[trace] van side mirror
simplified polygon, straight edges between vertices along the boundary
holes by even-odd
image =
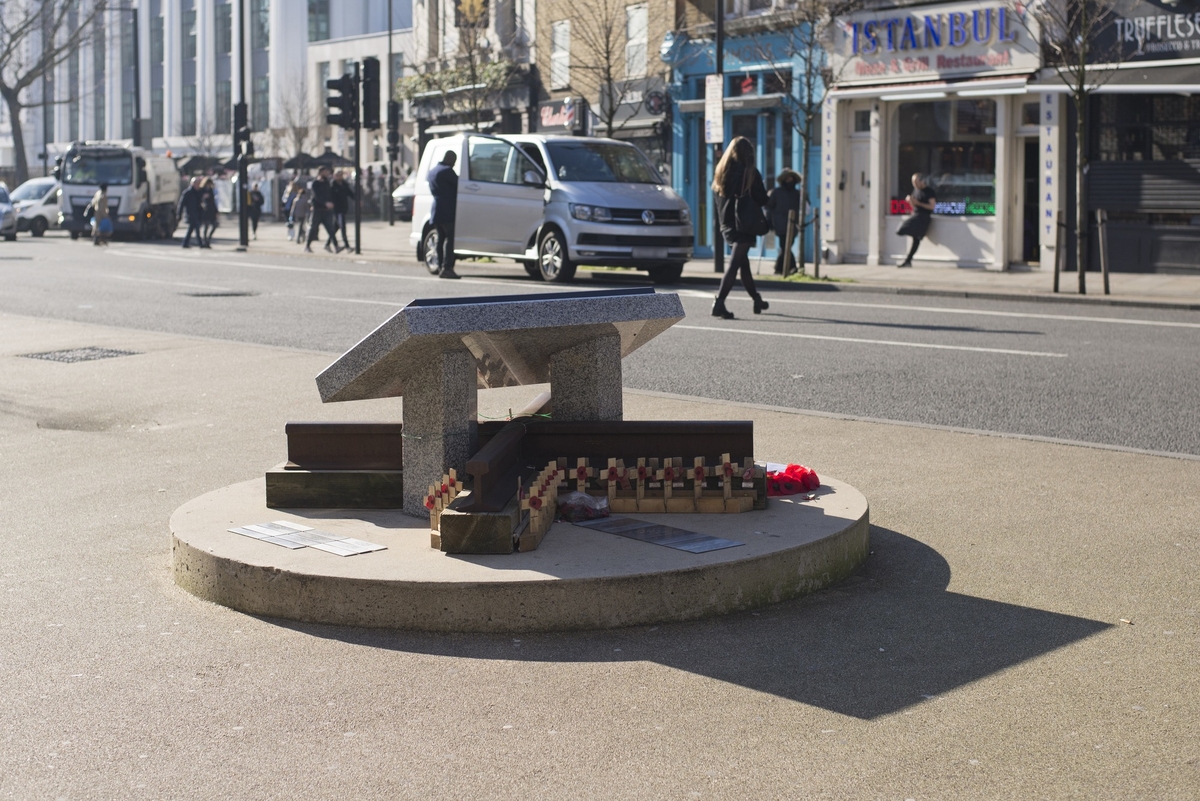
[[[527,170],[523,176],[523,184],[527,186],[545,188],[546,183],[541,174],[534,170]]]

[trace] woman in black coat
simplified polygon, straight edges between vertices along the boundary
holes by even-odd
[[[738,136],[733,139],[715,169],[712,189],[718,199],[720,226],[725,241],[733,246],[728,268],[723,277],[718,294],[712,309],[712,316],[733,320],[734,315],[726,309],[725,302],[739,273],[744,287],[754,302],[753,310],[756,315],[769,307],[757,292],[750,268],[748,253],[756,242],[758,236],[738,230],[736,204],[739,198],[747,197],[760,207],[767,203],[768,197],[761,176],[755,166],[754,146],[744,137]]]
[[[800,192],[797,186],[800,180],[799,174],[785,167],[776,178],[778,186],[768,192],[767,212],[777,239],[777,256],[774,269],[775,274],[780,275],[789,274],[795,271],[795,258],[787,249],[787,231],[790,212],[797,212],[797,226],[799,226]]]

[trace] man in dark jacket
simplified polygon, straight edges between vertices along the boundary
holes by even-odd
[[[177,211],[177,217],[182,217],[186,211],[188,226],[182,248],[191,248],[190,241],[194,230],[199,245],[203,245],[204,241],[201,234],[202,206],[202,194],[199,187],[200,178],[193,178],[188,188],[180,198]]]
[[[769,192],[766,207],[777,241],[777,255],[774,271],[776,275],[785,275],[796,271],[795,257],[787,247],[787,231],[790,211],[797,214],[797,228],[793,235],[799,232],[800,192],[797,187],[801,177],[794,171],[785,167],[776,178],[778,186]]]
[[[311,243],[319,239],[322,224],[326,229],[330,237],[326,244],[326,250],[331,250],[335,242],[336,231],[333,227],[332,221],[334,206],[329,178],[331,170],[327,167],[321,167],[318,172],[317,179],[313,181],[310,187],[312,194],[311,204],[312,214],[308,237],[305,247],[305,252],[311,252]]]
[[[437,242],[436,255],[439,268],[439,277],[450,279],[460,278],[454,271],[454,232],[456,220],[456,207],[458,184],[458,177],[453,168],[456,162],[456,154],[449,150],[439,164],[430,169],[428,179],[433,200],[431,212],[431,223],[437,231]]]
[[[346,217],[349,207],[350,201],[353,197],[353,189],[348,185],[343,171],[339,170],[335,172],[331,190],[334,206],[334,217],[335,231],[334,238],[336,246],[336,231],[340,230],[342,238],[344,249],[350,250],[347,234]]]

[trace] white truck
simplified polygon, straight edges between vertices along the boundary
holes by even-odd
[[[59,226],[69,231],[72,239],[90,234],[91,224],[84,212],[102,182],[106,184],[110,211],[115,233],[133,234],[138,239],[172,237],[178,223],[177,209],[182,187],[182,176],[173,159],[139,148],[133,148],[115,143],[89,141],[74,143],[58,162],[54,175],[61,181]]]

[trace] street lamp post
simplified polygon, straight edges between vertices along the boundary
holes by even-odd
[[[724,116],[723,100],[724,96],[723,71],[724,59],[724,0],[715,0],[715,40],[714,44],[715,70],[717,76],[722,82],[722,108],[720,113]],[[712,197],[713,219],[713,244],[714,272],[723,274],[725,267],[724,241],[720,226],[720,215],[718,199],[714,191]],[[713,150],[713,166],[714,174],[722,154],[723,143],[714,143]]]
[[[140,77],[140,45],[138,11],[137,7],[120,6],[112,9],[114,11],[132,14],[132,42],[134,77],[134,95],[132,129],[132,143],[134,147],[143,147],[142,132]]]
[[[239,101],[234,110],[235,122],[240,121],[240,125],[235,128],[234,140],[238,169],[238,180],[237,197],[239,220],[239,242],[238,251],[247,251],[249,244],[249,223],[246,205],[247,161],[247,146],[249,141],[250,129],[246,99],[246,72],[245,35],[246,21],[244,0],[238,0],[239,24],[238,28],[239,70]]]

